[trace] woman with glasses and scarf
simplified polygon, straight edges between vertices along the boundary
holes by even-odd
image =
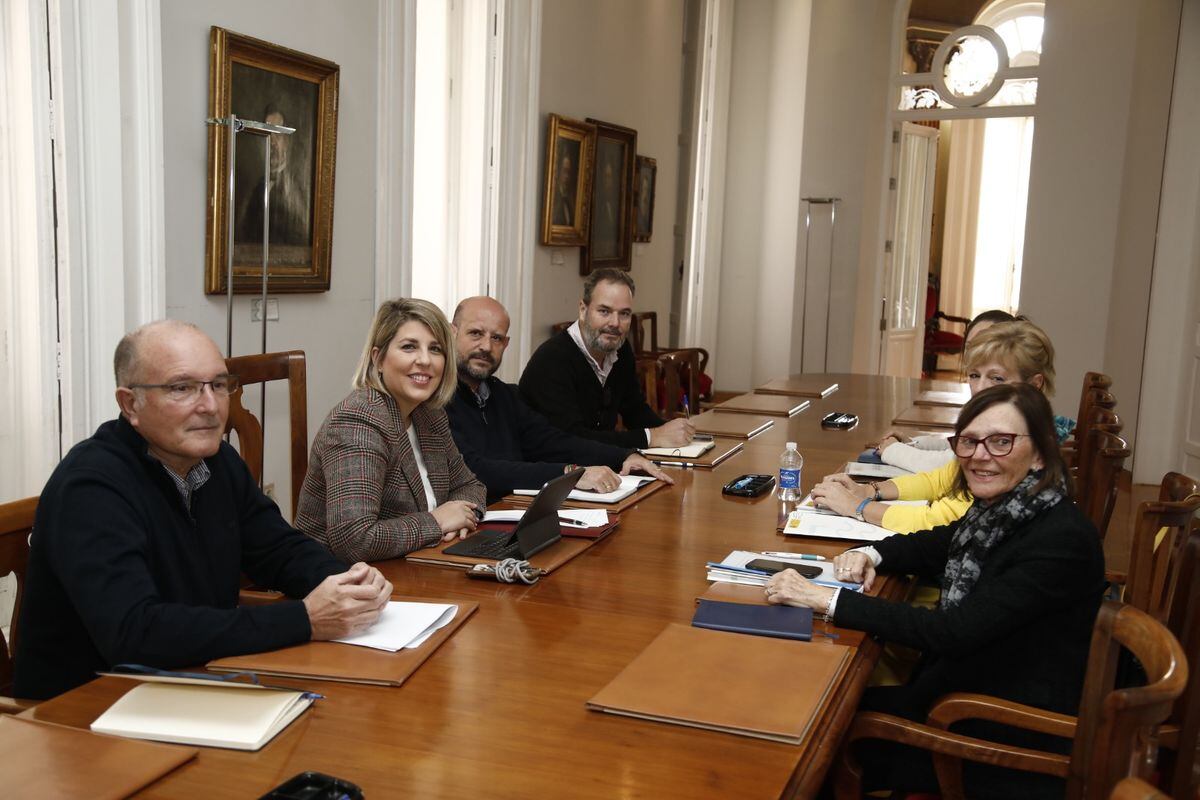
[[[858,629],[922,651],[921,661],[906,685],[868,688],[860,708],[922,721],[940,696],[953,692],[978,692],[1066,714],[1077,714],[1092,629],[1104,588],[1104,556],[1095,529],[1070,499],[1068,476],[1059,450],[1051,409],[1042,392],[1027,384],[1005,384],[982,391],[964,406],[950,442],[959,467],[959,489],[974,496],[970,507],[956,523],[906,535],[893,535],[869,547],[855,548],[836,557],[833,565],[839,580],[862,583],[869,591],[878,572],[911,575],[941,584],[941,597],[935,609],[919,608],[850,591],[817,586],[789,569],[772,577],[765,590],[769,603],[808,607],[825,614],[839,626]],[[861,760],[867,770],[866,787],[919,791],[937,790],[929,753],[902,746],[872,742]],[[1052,779],[970,764],[965,769],[968,797],[1062,797],[1063,784]],[[961,732],[987,739],[1067,751],[1070,742],[979,722],[961,724]]]

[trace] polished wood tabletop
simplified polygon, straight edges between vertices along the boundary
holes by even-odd
[[[202,748],[199,757],[144,790],[140,798],[255,798],[298,772],[315,769],[359,784],[368,797],[563,797],[589,798],[808,797],[816,794],[878,657],[879,645],[859,632],[815,624],[834,637],[816,636],[808,647],[853,647],[852,662],[804,742],[792,745],[587,711],[584,703],[614,678],[669,622],[690,623],[696,600],[708,587],[703,564],[737,549],[809,552],[831,556],[846,548],[840,542],[786,538],[775,531],[783,508],[774,494],[748,500],[721,495],[721,486],[743,472],[775,473],[785,442],[796,441],[804,458],[803,490],[861,452],[930,383],[889,377],[835,374],[840,389],[791,419],[781,419],[714,470],[673,469],[676,484],[623,513],[619,530],[532,587],[468,579],[461,571],[394,560],[377,564],[394,584],[397,595],[477,600],[480,609],[399,689],[315,681],[274,681],[319,692],[326,696],[258,753]],[[36,718],[85,728],[130,686],[125,680],[103,678],[25,712]],[[859,426],[849,431],[822,430],[819,419],[833,410],[858,414]],[[899,600],[907,589],[902,581],[883,580],[876,591]],[[773,691],[783,692],[806,677],[782,670]]]

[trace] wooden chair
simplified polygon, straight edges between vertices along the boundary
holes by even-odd
[[[661,367],[657,359],[639,358],[636,361],[637,378],[645,396],[646,401],[650,407],[661,414],[662,410],[658,389]]]
[[[1141,503],[1136,511],[1127,578],[1125,582],[1124,601],[1150,614],[1161,621],[1167,621],[1172,596],[1177,587],[1179,565],[1185,541],[1195,522],[1195,515],[1200,509],[1200,486],[1194,479],[1180,473],[1170,472],[1162,478],[1158,500]],[[1160,531],[1163,535],[1159,542]]]
[[[837,798],[861,798],[861,772],[852,754],[852,742],[864,739],[884,739],[931,751],[943,800],[964,798],[961,764],[963,759],[1001,767],[1056,776],[1067,780],[1066,797],[1070,800],[1098,800],[1106,797],[1118,781],[1128,776],[1144,777],[1150,768],[1148,757],[1156,726],[1165,719],[1188,681],[1187,663],[1181,645],[1165,626],[1143,611],[1110,600],[1102,605],[1094,629],[1078,718],[987,696],[959,693],[945,696],[930,712],[927,725],[873,711],[856,714],[843,746],[835,780]],[[1070,756],[985,741],[950,731],[950,725],[968,719],[982,719],[1074,740]],[[1116,688],[1120,648],[1126,648],[1144,667],[1148,685],[1129,688]]]
[[[17,583],[13,606],[13,613],[9,628],[8,640],[0,631],[0,695],[0,713],[18,713],[33,704],[14,700],[6,696],[11,695],[13,678],[13,657],[16,651],[19,617],[29,558],[29,536],[33,526],[38,500],[37,496],[0,505],[0,578],[14,572]]]
[[[664,388],[663,396],[659,398],[661,408],[660,413],[667,419],[672,419],[683,414],[681,398],[685,396],[689,399],[690,405],[689,410],[698,410],[697,400],[700,396],[698,385],[699,367],[699,354],[694,350],[688,349],[663,353],[658,359]]]
[[[1109,797],[1112,800],[1172,800],[1168,796],[1160,792],[1152,785],[1138,778],[1125,778],[1118,783]]]
[[[937,368],[938,355],[958,355],[964,351],[966,328],[972,320],[966,318],[947,314],[940,310],[940,280],[930,272],[927,285],[925,329],[922,360],[922,377],[929,377]],[[963,326],[960,332],[949,331],[942,328],[943,321]]]
[[[306,361],[303,351],[282,352],[226,358],[226,369],[239,378],[240,388],[231,396],[226,432],[236,431],[239,451],[256,481],[261,482],[263,473],[263,431],[261,423],[242,403],[245,386],[280,380],[287,380],[289,396],[291,469],[291,505],[294,518],[302,484],[307,471],[308,452],[306,379]]]
[[[1106,535],[1116,502],[1118,490],[1118,479],[1125,462],[1132,454],[1124,438],[1099,426],[1092,429],[1089,434],[1089,455],[1086,467],[1087,472],[1077,475],[1076,497],[1078,505],[1096,528],[1102,540]]]
[[[1171,714],[1159,731],[1159,765],[1162,785],[1176,798],[1194,798],[1200,796],[1200,779],[1197,775],[1200,758],[1197,751],[1200,746],[1200,532],[1193,519],[1190,532],[1183,541],[1182,554],[1175,560],[1178,566],[1173,577],[1174,589],[1167,618],[1167,626],[1179,639],[1193,667],[1185,691],[1175,703]],[[1191,503],[1199,496],[1193,494]]]
[[[1077,421],[1084,420],[1089,402],[1089,392],[1094,389],[1107,390],[1111,388],[1113,379],[1105,374],[1098,372],[1087,372],[1084,377],[1081,390],[1081,394],[1079,408],[1076,417]]]
[[[570,320],[564,322],[554,323],[551,327],[552,335],[556,335],[568,329],[576,320]]]
[[[691,351],[697,354],[698,374],[695,380],[696,393],[689,393],[689,400],[694,410],[699,410],[699,400],[712,400],[712,382],[706,371],[710,353],[705,348],[697,347],[661,348],[658,343],[657,312],[653,311],[634,312],[630,333],[630,341],[636,356],[656,358],[666,353],[683,352]]]
[[[1076,501],[1083,499],[1080,492],[1085,492],[1087,487],[1086,480],[1091,470],[1091,463],[1095,441],[1090,435],[1092,431],[1102,431],[1113,434],[1120,434],[1124,428],[1120,417],[1115,411],[1099,407],[1092,407],[1087,411],[1083,422],[1077,424],[1076,434],[1081,438],[1074,438],[1069,446],[1063,449],[1064,458],[1076,483]]]

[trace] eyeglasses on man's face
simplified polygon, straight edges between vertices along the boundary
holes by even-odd
[[[1026,434],[1005,433],[995,433],[982,438],[960,435],[950,436],[948,440],[953,451],[959,457],[967,458],[974,455],[978,446],[982,444],[987,452],[994,457],[1000,457],[1010,454],[1018,438],[1030,436]]]
[[[208,386],[216,397],[223,398],[228,397],[237,390],[240,384],[237,375],[226,374],[217,376],[210,381],[190,380],[184,380],[161,384],[134,384],[129,386],[130,389],[154,389],[162,392],[171,402],[186,403],[196,402],[201,396],[204,387]]]

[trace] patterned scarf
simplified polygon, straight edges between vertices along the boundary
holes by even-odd
[[[1048,487],[1035,495],[1031,494],[1033,486],[1041,479],[1043,470],[1031,472],[1007,494],[987,506],[977,499],[960,520],[951,540],[948,558],[942,580],[942,590],[939,606],[943,611],[957,607],[971,591],[979,578],[982,567],[989,553],[1021,525],[1055,505],[1066,497],[1065,483],[1060,481],[1058,485]]]

